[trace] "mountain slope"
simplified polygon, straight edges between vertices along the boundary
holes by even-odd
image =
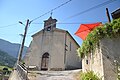
[[[5,65],[6,66],[13,67],[17,59],[11,56],[7,53],[0,50],[0,65]]]
[[[12,43],[8,41],[1,39],[0,40],[0,50],[3,51],[16,58],[18,54],[20,46],[20,44]],[[25,45],[23,52],[23,56],[24,56],[27,50],[27,47]]]

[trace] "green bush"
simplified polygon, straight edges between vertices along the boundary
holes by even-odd
[[[115,20],[114,19],[111,23],[107,23],[96,28],[92,31],[91,31],[83,42],[81,47],[76,51],[78,51],[78,55],[82,58],[86,55],[88,55],[90,53],[95,51],[96,45],[98,45],[99,41],[104,38],[115,38],[119,36],[120,36],[120,18]]]
[[[85,72],[83,74],[83,71],[80,75],[80,80],[102,80],[98,77],[97,73],[96,75],[93,71],[89,71]]]

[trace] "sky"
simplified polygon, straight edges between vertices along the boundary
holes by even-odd
[[[42,29],[43,29],[44,24],[43,24],[45,19],[46,20],[51,16],[51,12],[46,14],[45,13],[52,10],[52,9],[56,8],[58,8],[52,11],[52,16],[53,18],[58,20],[57,24],[57,28],[63,29],[69,31],[70,33],[73,37],[78,43],[80,46],[82,43],[82,39],[81,39],[75,35],[74,34],[77,30],[79,28],[80,24],[85,24],[98,22],[102,22],[104,23],[108,21],[106,15],[106,8],[108,8],[110,13],[111,13],[117,9],[120,8],[120,0],[0,0],[0,39],[3,39],[13,43],[20,43],[21,45],[22,37],[18,34],[22,34],[24,33],[24,29],[26,24],[26,20],[29,19],[30,21],[40,16],[41,16],[41,17],[33,21],[30,25],[28,29],[27,35],[26,37],[25,46],[29,46],[30,42],[31,42],[32,38],[31,36]],[[69,2],[59,8],[59,6],[63,4],[68,1]],[[107,1],[113,1],[106,4],[102,4],[103,3],[105,3]],[[25,25],[20,24],[19,21],[20,21]],[[46,15],[42,16],[41,15],[45,14]],[[112,18],[110,14],[111,20]],[[102,5],[100,5],[101,3]],[[99,5],[101,6],[98,6]]]

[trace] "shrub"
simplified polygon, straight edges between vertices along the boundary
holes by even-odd
[[[89,71],[85,72],[83,74],[83,71],[80,75],[80,80],[102,80],[98,77],[97,73],[96,75],[93,71]]]
[[[94,29],[95,30],[91,31],[83,42],[81,47],[76,51],[78,51],[78,55],[82,58],[86,55],[92,52],[94,53],[96,46],[97,44],[98,46],[99,41],[104,38],[115,38],[119,36],[120,36],[120,18],[115,20],[114,19],[111,23],[107,23]]]

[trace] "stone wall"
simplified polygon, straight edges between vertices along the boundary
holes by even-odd
[[[85,56],[85,57],[82,61],[82,70],[83,72],[90,71],[91,71],[91,70],[95,72],[95,75],[96,73],[99,77],[103,77],[104,73],[103,72],[103,62],[102,57],[103,57],[101,53],[100,49],[96,48],[96,49],[95,53],[91,53],[87,56]]]
[[[87,56],[84,57],[82,61],[82,68],[84,72],[89,70],[93,70],[95,73],[99,73],[100,77],[102,77],[102,80],[116,80],[117,78],[117,68],[115,64],[116,59],[119,63],[120,59],[120,52],[119,54],[120,50],[120,38],[114,38],[110,39],[110,38],[108,39],[104,38],[106,39],[102,39],[99,44],[101,44],[96,48],[95,53],[91,53]],[[86,60],[88,60],[88,64],[86,64]]]
[[[119,38],[106,39],[102,39],[100,45],[101,43],[101,48],[103,56],[103,61],[104,75],[105,80],[117,80],[117,66],[114,64],[116,64],[115,61],[116,61],[120,62],[120,56],[119,58],[120,54],[119,55],[120,51],[120,38],[118,37]]]

